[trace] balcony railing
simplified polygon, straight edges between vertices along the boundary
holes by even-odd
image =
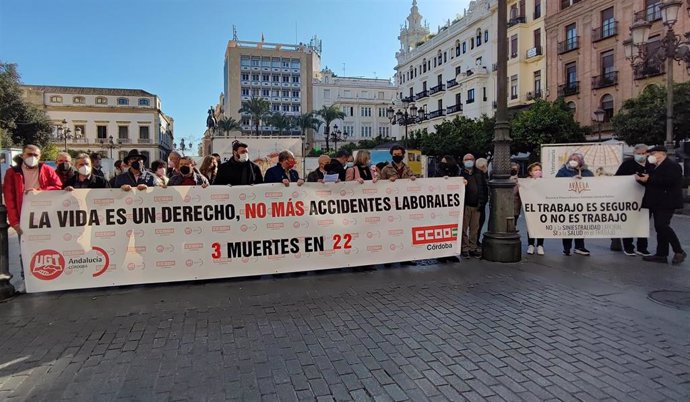
[[[431,88],[430,89],[430,95],[433,95],[440,92],[445,90],[445,85],[443,84],[438,84],[438,85]]]
[[[518,94],[516,93],[511,93],[510,97],[509,98],[510,100],[514,100],[518,99]]]
[[[536,46],[526,51],[526,58],[529,59],[538,56],[543,55],[543,50],[542,46]]]
[[[414,102],[414,97],[412,96],[408,96],[410,97],[403,97],[401,101],[405,103],[410,103]]]
[[[592,88],[597,89],[612,86],[618,84],[618,71],[613,71],[605,73],[602,75],[592,77]]]
[[[148,144],[152,143],[151,139],[149,138],[138,138],[137,143],[142,144]]]
[[[558,43],[558,54],[562,54],[579,48],[579,36],[575,37],[572,37],[564,41]]]
[[[634,79],[639,80],[661,75],[665,73],[665,65],[663,64],[653,65],[655,64],[643,64],[645,65],[636,66],[634,69]]]
[[[438,109],[440,110],[433,111],[428,114],[429,119],[432,119],[440,117],[445,116],[445,110],[443,109]]]
[[[639,11],[634,14],[634,21],[640,19],[650,22],[653,22],[662,19],[661,12],[661,2],[656,3],[648,5],[644,10]]]
[[[129,138],[118,138],[119,143],[124,144],[129,144],[131,143],[131,139]]]
[[[599,41],[607,38],[617,36],[617,25],[618,25],[617,21],[607,21],[599,27],[593,29],[592,38],[593,42]]]
[[[462,112],[462,104],[455,104],[457,105],[448,106],[446,109],[446,114],[448,115],[459,112]]]
[[[457,81],[455,78],[448,81],[447,82],[447,89],[449,89],[458,85]]]
[[[507,26],[510,27],[526,22],[526,18],[523,14],[522,16],[518,16],[510,19],[508,22]]]
[[[563,85],[559,85],[558,90],[559,96],[562,97],[570,96],[575,95],[579,93],[579,81],[575,81]]]
[[[429,96],[429,92],[428,90],[424,90],[416,94],[415,99],[415,100],[419,100]]]

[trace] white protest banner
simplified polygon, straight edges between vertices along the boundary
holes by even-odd
[[[623,142],[615,142],[613,143],[579,143],[557,144],[543,144],[541,147],[541,160],[544,178],[554,177],[558,171],[567,161],[571,154],[576,153],[581,153],[584,157],[585,163],[595,176],[614,176],[618,168],[623,161]]]
[[[223,186],[154,188],[143,191],[125,192],[119,189],[60,191],[52,191],[27,194],[21,215],[23,260],[28,292],[205,279],[304,271],[451,256],[461,253],[458,230],[461,226],[464,200],[464,186],[461,178],[427,179],[332,184],[308,183],[303,186],[275,184],[229,187]]]
[[[566,178],[519,179],[519,192],[530,238],[604,238],[649,237],[649,211],[640,207],[644,193],[644,187],[637,183],[632,176],[609,176],[580,179]]]

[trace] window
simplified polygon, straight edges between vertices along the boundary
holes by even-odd
[[[465,54],[466,52],[466,42],[463,42],[462,45],[462,53]]]
[[[535,0],[534,10],[534,14],[533,18],[536,19],[540,18],[541,16],[541,0]]]
[[[511,5],[509,14],[510,20],[515,20],[518,16],[518,11],[517,4],[512,4],[514,5]]]
[[[440,98],[437,102],[437,109],[435,110],[439,111],[443,110],[443,100],[441,99]]]
[[[538,49],[541,47],[541,29],[539,28],[533,31],[533,33],[534,47]]]
[[[439,74],[437,77],[437,83],[439,86],[442,85],[443,81],[443,77],[442,74]]]
[[[270,80],[270,74],[262,74],[262,81],[267,82],[271,81]]]
[[[581,0],[561,0],[561,9],[564,9],[569,7],[579,2]]]
[[[282,90],[282,97],[289,97],[290,95],[290,91],[288,90]]]
[[[251,77],[252,77],[252,81],[259,81],[260,75],[261,74],[252,74]]]
[[[262,96],[265,97],[270,97],[270,90],[266,89],[263,89],[262,92]]]
[[[299,83],[300,81],[300,76],[297,75],[293,75],[292,78],[292,83]]]
[[[457,93],[455,96],[455,105],[460,105],[462,104],[461,97],[461,93]]]
[[[147,126],[140,126],[139,129],[139,138],[142,139],[149,139],[149,127]]]
[[[422,73],[426,73],[426,58],[424,58],[422,62]]]
[[[53,103],[62,103],[62,98],[63,97],[54,95],[55,96],[50,96],[50,102]]]
[[[261,66],[263,67],[270,68],[271,64],[271,58],[269,57],[263,57],[261,61]]]
[[[248,81],[250,76],[250,74],[246,73],[242,73],[241,76],[241,80],[246,81]]]
[[[475,90],[473,89],[471,89],[467,91],[467,98],[466,102],[467,104],[474,103],[475,99]]]
[[[518,54],[518,38],[517,34],[515,34],[511,36],[510,43],[510,57],[512,58],[516,58]]]
[[[614,56],[613,51],[609,51],[601,54],[601,71],[602,75],[606,76],[611,75],[614,71]]]
[[[300,105],[298,104],[293,104],[291,107],[292,112],[299,112],[300,110]]]
[[[489,37],[489,33],[487,29],[485,32],[484,30],[484,43],[488,43]]]
[[[85,125],[75,125],[75,134],[77,137],[75,138],[85,138],[86,136]]]
[[[280,75],[273,75],[272,78],[272,82],[280,82]]]
[[[107,98],[103,97],[97,97],[96,100],[96,104],[107,105]]]
[[[295,98],[299,98],[300,96],[300,91],[298,90],[293,90],[292,93],[292,97]]]
[[[475,38],[473,37],[471,38],[470,39],[470,49],[474,49],[475,43]]]
[[[290,66],[290,59],[282,59],[281,62],[281,66],[284,68],[289,68]]]
[[[510,79],[510,92],[511,90],[510,99],[514,100],[518,98],[518,77],[517,75],[513,75]]]
[[[616,34],[615,30],[616,26],[614,18],[614,11],[613,7],[611,7],[606,9],[601,12],[601,19],[602,23],[601,28],[601,38],[606,38],[612,36]]]
[[[148,106],[150,105],[150,101],[149,99],[141,98],[138,101],[138,105],[141,106]]]
[[[424,81],[422,83],[422,91],[427,91],[427,83],[428,82]]]
[[[477,47],[481,46],[482,40],[482,33],[481,29],[477,29],[476,36],[476,43]]]
[[[647,21],[655,21],[661,19],[661,11],[660,7],[662,2],[659,0],[645,0],[646,17]]]
[[[566,46],[565,50],[572,50],[577,48],[578,47],[577,40],[577,35],[576,24],[574,23],[567,26],[566,27]]]
[[[260,95],[260,90],[257,88],[255,88],[251,90],[251,92],[252,96],[257,97]]]
[[[97,128],[97,138],[100,139],[106,139],[107,137],[107,126],[98,125],[96,128]]]
[[[73,97],[73,103],[76,104],[84,104],[85,102],[85,98],[82,96],[75,96],[77,97]]]
[[[537,97],[541,97],[541,71],[539,70],[534,72],[534,96]]]
[[[438,50],[437,55],[438,66],[439,65],[443,64],[442,63],[442,54],[441,50]]]
[[[272,111],[277,112],[281,111],[280,110],[280,104],[274,104],[276,103],[272,104]]]
[[[577,63],[573,62],[565,65],[565,71],[566,85],[569,89],[570,88],[576,85],[577,79],[577,73],[576,64]]]
[[[127,139],[129,138],[128,131],[128,126],[118,126],[118,139]]]
[[[486,87],[483,87],[483,101],[485,101],[486,102],[488,98],[487,97],[487,91]]]
[[[241,88],[241,95],[244,96],[249,96],[250,92],[249,88]]]
[[[125,98],[118,98],[117,100],[117,104],[120,105],[129,105],[129,99]]]
[[[260,64],[260,58],[258,57],[252,57],[251,60],[251,66],[254,67],[258,67]]]
[[[443,54],[443,61],[444,63],[447,62],[447,52],[444,51]]]
[[[610,121],[614,114],[614,101],[613,97],[609,94],[605,94],[601,99],[601,108],[605,111],[604,120],[606,122]]]
[[[241,56],[240,61],[240,65],[246,67],[250,66],[251,62],[250,61],[250,57],[248,56]]]
[[[461,54],[461,48],[459,40],[456,40],[455,45],[455,55],[458,56]]]
[[[455,69],[455,75],[457,76],[461,74],[461,66],[457,66]]]
[[[282,82],[285,83],[289,83],[290,81],[290,76],[285,75],[283,76],[282,77]]]

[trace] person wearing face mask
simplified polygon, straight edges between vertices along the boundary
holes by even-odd
[[[346,169],[353,165],[348,162],[352,159],[352,155],[347,149],[342,149],[337,151],[335,158],[331,159],[330,163],[326,167],[328,174],[338,174],[338,178],[341,182],[346,180]]]
[[[625,176],[640,175],[650,172],[654,167],[647,160],[648,147],[644,144],[638,144],[634,146],[633,157],[623,161],[615,173],[616,176]],[[625,255],[630,256],[640,255],[645,256],[652,255],[648,250],[648,238],[637,238],[637,249],[636,251],[633,242],[634,238],[624,238],[621,245],[621,239],[612,239],[611,250],[616,251],[623,251]]]
[[[232,144],[232,157],[224,163],[220,164],[213,184],[216,185],[229,185],[233,186],[240,185],[249,185],[260,184],[264,182],[261,170],[258,165],[251,161],[247,144],[236,140]]]
[[[307,176],[307,182],[319,182],[323,183],[324,177],[328,173],[326,169],[327,166],[330,162],[330,157],[327,155],[321,155],[318,159],[318,168],[311,172]]]
[[[132,149],[124,159],[122,164],[130,167],[115,178],[115,182],[113,187],[118,187],[125,191],[130,191],[134,186],[139,190],[145,190],[156,185],[156,180],[153,174],[147,171],[144,165],[146,160],[146,156],[142,155],[136,149]]]
[[[105,178],[105,174],[102,170],[101,160],[102,158],[100,154],[95,152],[90,155],[90,158],[92,162],[92,166],[91,166],[93,174],[100,176]]]
[[[21,163],[8,169],[5,174],[3,185],[3,192],[9,225],[21,236],[22,232],[20,225],[20,216],[24,194],[33,191],[39,191],[58,190],[62,189],[62,183],[59,178],[54,169],[44,163],[40,163],[41,152],[40,148],[34,145],[25,145],[23,150]]]
[[[294,168],[296,161],[292,152],[288,150],[284,150],[278,154],[278,163],[274,166],[268,169],[264,178],[265,183],[283,183],[286,187],[290,185],[291,182],[295,182],[300,187],[304,182],[299,176],[298,172]]]
[[[687,253],[683,250],[680,242],[676,234],[670,225],[675,210],[683,208],[683,198],[682,194],[683,178],[681,166],[667,156],[667,149],[663,146],[655,146],[649,150],[648,162],[656,167],[650,171],[634,176],[636,180],[645,186],[645,192],[642,203],[642,208],[648,208],[654,220],[654,225],[657,236],[657,249],[654,255],[644,256],[643,260],[651,262],[668,263],[669,245],[674,253],[671,263],[675,265],[680,264],[686,259]]]
[[[460,170],[455,159],[450,155],[444,155],[441,160],[438,166],[436,173],[436,177],[458,177],[460,174]]]
[[[544,247],[543,249],[544,239],[542,238],[531,238],[528,231],[528,243],[527,254],[532,256],[535,252],[535,246],[537,255],[544,255]],[[538,179],[542,178],[542,165],[538,162],[530,164],[527,168],[528,177],[532,179]]]
[[[216,159],[211,155],[207,155],[203,160],[199,168],[199,172],[205,177],[206,177],[209,183],[213,183],[215,179],[217,172],[218,165]]]
[[[392,162],[381,169],[380,179],[394,181],[398,179],[406,179],[415,180],[416,178],[411,169],[404,163],[405,153],[406,152],[404,147],[396,144],[391,147],[389,152],[390,152],[392,158]]]
[[[194,164],[192,158],[188,156],[185,156],[179,159],[179,172],[171,177],[168,183],[169,186],[192,186],[199,185],[204,188],[209,185],[208,179],[194,168]]]
[[[572,153],[569,157],[564,166],[560,168],[555,177],[575,178],[580,179],[583,177],[594,177],[594,174],[586,166],[584,162],[584,156],[579,153]],[[580,255],[589,257],[590,253],[585,247],[585,240],[581,238],[579,239],[575,239],[575,246],[574,253]],[[564,256],[570,256],[573,243],[573,239],[562,239]]]
[[[56,159],[56,168],[55,170],[63,185],[71,178],[75,176],[76,170],[72,165],[72,159],[68,152],[58,152]]]
[[[173,176],[179,172],[179,162],[181,158],[181,154],[176,151],[172,151],[168,156],[168,167],[167,171],[168,177],[172,177]]]
[[[482,172],[475,168],[475,157],[468,153],[463,158],[463,167],[460,174],[466,181],[465,188],[465,201],[463,218],[462,237],[462,250],[461,255],[466,258],[471,257],[481,258],[481,251],[477,243],[477,236],[479,229],[479,206],[486,203],[488,196],[484,184]]]
[[[166,166],[168,165],[165,161],[161,160],[156,160],[151,163],[151,171],[154,175],[157,180],[156,186],[166,188],[169,182],[169,177],[167,177],[167,172]]]
[[[99,175],[96,175],[92,167],[92,162],[88,154],[83,153],[78,155],[75,161],[75,166],[77,173],[66,182],[64,189],[67,191],[72,191],[76,189],[110,188],[109,182]]]
[[[478,158],[475,162],[475,168],[481,172],[481,177],[483,181],[482,185],[487,196],[485,202],[479,205],[479,220],[477,238],[477,243],[478,247],[482,248],[482,231],[484,227],[486,220],[486,208],[489,201],[490,194],[488,184],[489,180],[488,173],[488,160],[485,158]]]
[[[353,166],[346,169],[346,181],[356,181],[361,184],[367,181],[377,182],[378,180],[371,168],[371,153],[367,150],[359,150]]]

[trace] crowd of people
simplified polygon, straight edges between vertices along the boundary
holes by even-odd
[[[145,190],[150,187],[227,185],[236,186],[270,183],[294,184],[301,186],[304,182],[355,181],[361,183],[368,181],[408,179],[415,181],[416,177],[405,161],[405,147],[396,144],[390,148],[391,162],[372,165],[370,151],[360,150],[354,159],[349,151],[340,149],[333,158],[323,155],[318,158],[318,167],[303,179],[295,168],[296,162],[294,154],[287,149],[279,153],[277,164],[262,174],[261,169],[250,158],[249,145],[236,140],[232,146],[232,157],[221,164],[219,154],[207,155],[198,167],[192,158],[172,151],[167,161],[158,160],[151,162],[150,169],[146,169],[147,157],[133,148],[124,159],[115,162],[115,174],[107,181],[101,166],[100,154],[79,154],[73,161],[69,153],[61,152],[56,159],[56,170],[41,161],[41,149],[33,144],[25,146],[17,165],[7,170],[4,180],[3,191],[10,225],[21,237],[20,214],[23,196],[29,191],[65,190],[103,188],[119,188],[124,191]],[[622,251],[629,256],[641,255],[645,261],[668,263],[669,247],[673,250],[672,264],[681,264],[687,256],[670,224],[674,211],[682,207],[682,172],[679,164],[667,157],[667,151],[662,145],[649,149],[644,145],[636,145],[632,159],[623,162],[616,175],[632,175],[646,188],[642,206],[649,209],[657,235],[657,249],[655,255],[649,252],[647,238],[634,239],[613,239],[611,249]],[[481,258],[481,232],[486,219],[486,208],[489,201],[489,183],[488,161],[468,153],[463,156],[461,166],[451,154],[441,158],[437,171],[438,177],[463,177],[465,185],[465,199],[461,236],[461,258]],[[595,176],[587,167],[581,154],[573,153],[559,170],[555,177],[581,178]],[[591,255],[582,239],[574,239],[562,239],[563,255],[570,256],[571,252],[584,256]],[[544,255],[544,239],[534,239],[528,233],[527,254]],[[538,162],[527,166],[527,177],[535,180],[542,177],[542,167]],[[514,191],[515,223],[522,208],[517,183]],[[517,182],[519,165],[511,164],[511,178]]]

